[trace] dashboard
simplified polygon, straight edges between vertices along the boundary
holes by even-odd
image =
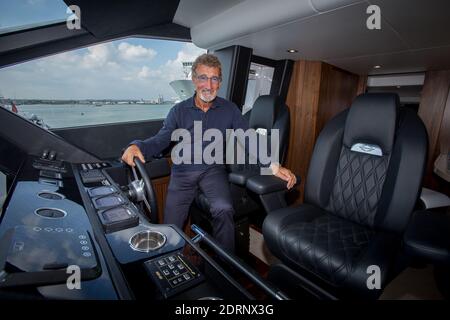
[[[109,300],[128,299],[152,300],[175,299],[199,299],[208,297],[251,299],[251,295],[178,228],[172,225],[152,224],[138,203],[132,199],[127,191],[128,168],[118,161],[102,161],[70,144],[48,131],[13,116],[9,120],[16,122],[0,128],[0,164],[2,197],[0,223],[0,299],[105,299]],[[168,175],[171,169],[165,159],[156,159],[146,165],[147,170],[162,175]],[[31,129],[36,137],[29,140],[19,133]]]

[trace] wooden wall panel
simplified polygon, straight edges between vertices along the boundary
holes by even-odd
[[[446,106],[444,111],[444,115],[442,119],[440,132],[439,139],[440,147],[440,151],[445,153],[450,151],[450,88],[448,94],[446,104]]]
[[[357,96],[358,95],[365,93],[367,88],[367,75],[362,75],[364,76],[359,76],[357,92]]]
[[[306,174],[309,164],[310,156],[314,147],[313,143],[316,135],[316,121],[319,98],[322,62],[298,61],[295,64],[287,99],[287,104],[290,110],[291,123],[290,128],[290,141],[288,151],[286,166],[301,177],[301,182],[298,188],[298,194],[295,195],[294,201],[298,201],[302,199]]]
[[[359,89],[360,77],[322,62],[301,60],[295,63],[288,94],[286,101],[290,111],[291,119],[290,138],[286,166],[301,177],[302,181],[295,199],[290,199],[296,202],[302,202],[305,182],[310,160],[316,139],[324,125],[335,115],[349,106],[356,96]]]
[[[152,182],[154,189],[155,195],[157,200],[158,212],[158,220],[159,220],[161,224],[164,218],[164,211],[169,180],[169,176],[165,176],[167,177],[156,178],[158,179],[153,179]]]
[[[440,152],[441,144],[445,142],[448,133],[443,131],[450,127],[448,111],[445,110],[450,108],[449,96],[450,80],[450,69],[443,71],[430,71],[426,72],[425,80],[422,92],[418,113],[425,125],[427,129],[429,141],[429,148],[426,175],[424,181],[424,186],[439,191],[448,193],[448,184],[438,177],[433,174],[434,161]]]
[[[323,64],[322,71],[322,76],[320,92],[320,100],[318,110],[318,115],[316,133],[318,135],[328,121],[332,119],[337,114],[350,106],[357,94],[358,88],[359,77],[356,75],[340,69],[328,64]]]
[[[158,219],[161,224],[164,220],[164,213],[167,195],[168,186],[170,181],[170,176],[162,177],[161,178],[153,179],[152,182],[154,189],[155,195],[157,199],[158,213]],[[190,216],[184,225],[183,230],[190,237],[194,236],[193,232],[192,232],[190,227],[191,225],[191,221]]]

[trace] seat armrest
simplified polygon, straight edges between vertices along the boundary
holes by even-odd
[[[245,186],[248,179],[254,176],[258,175],[258,173],[257,172],[247,171],[241,171],[239,172],[233,172],[229,173],[229,182],[230,182],[237,185]]]
[[[422,188],[421,194],[420,197],[420,201],[422,202],[424,209],[429,209],[442,207],[446,207],[450,206],[450,197],[442,193],[426,188]]]
[[[441,263],[450,263],[450,210],[445,210],[435,211],[426,210],[414,212],[410,221],[404,234],[404,246],[407,253],[412,256],[420,258],[432,263],[440,262]]]
[[[286,187],[287,182],[275,176],[271,175],[258,175],[248,179],[246,183],[246,187],[251,191],[259,195],[262,195],[275,192],[284,191],[288,190]],[[297,177],[297,181],[295,186],[300,183],[300,177],[296,176]]]

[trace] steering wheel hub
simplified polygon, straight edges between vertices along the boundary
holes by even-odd
[[[145,185],[143,180],[135,180],[131,182],[128,187],[129,187],[130,193],[134,200],[139,201],[139,202],[144,200],[146,196],[145,193]]]

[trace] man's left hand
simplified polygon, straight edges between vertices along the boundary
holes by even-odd
[[[288,169],[281,166],[272,166],[272,170],[274,175],[283,180],[287,181],[287,188],[290,189],[295,185],[296,181],[296,176]]]

